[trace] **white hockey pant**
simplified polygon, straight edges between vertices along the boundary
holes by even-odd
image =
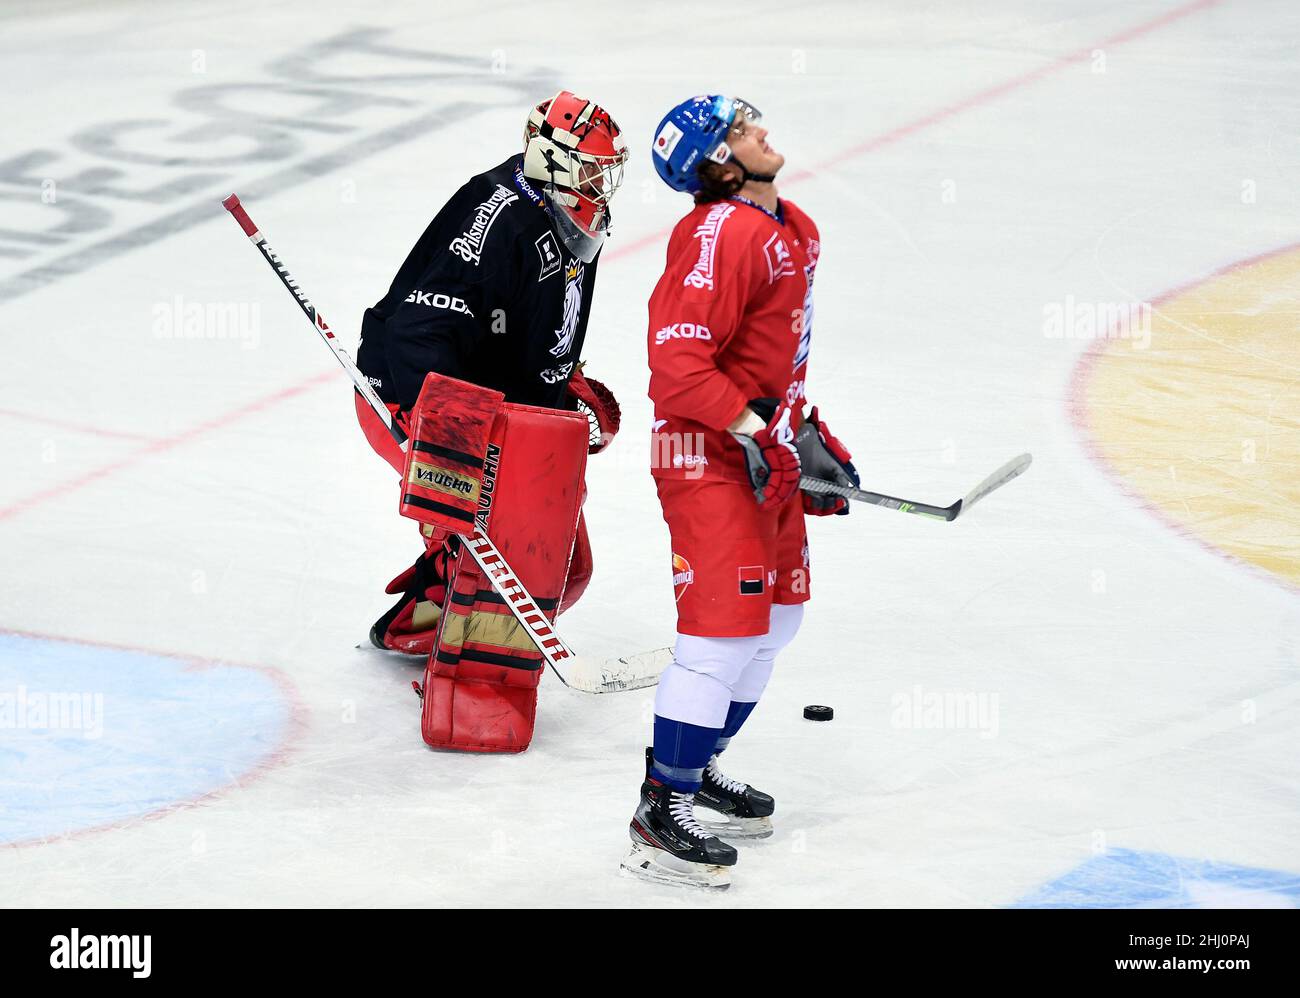
[[[768,633],[761,636],[726,638],[678,635],[673,660],[660,677],[655,702],[655,712],[658,716],[698,726],[721,729],[724,725],[731,702],[757,703],[769,681],[777,655],[795,636],[803,617],[803,604],[771,606]]]

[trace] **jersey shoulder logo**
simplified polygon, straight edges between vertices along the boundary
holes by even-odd
[[[519,199],[518,193],[498,184],[489,198],[476,207],[474,217],[468,229],[449,243],[449,249],[462,259],[476,265],[480,262],[482,249],[486,241],[491,228],[505,207]]]
[[[535,241],[540,260],[539,283],[554,274],[560,271],[562,264],[562,260],[553,232],[547,231]]]
[[[683,286],[712,291],[714,287],[714,269],[716,250],[723,226],[736,209],[736,205],[726,202],[719,202],[708,211],[703,221],[696,228],[692,236],[699,241],[699,250],[696,264],[683,280]]]
[[[791,252],[779,233],[774,232],[764,244],[763,250],[769,272],[769,284],[775,284],[777,280],[795,274],[796,270]]]

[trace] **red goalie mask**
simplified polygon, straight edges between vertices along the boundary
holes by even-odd
[[[609,229],[609,203],[621,183],[628,153],[618,125],[603,108],[568,91],[563,91],[536,106],[529,114],[525,132],[524,176],[539,182],[549,201],[557,229],[571,252],[587,263],[594,259]]]

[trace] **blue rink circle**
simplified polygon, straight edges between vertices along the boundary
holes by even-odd
[[[1046,884],[1010,907],[1022,908],[1300,908],[1300,872],[1250,867],[1222,862],[1120,848],[1110,850],[1083,863],[1062,876]]]
[[[0,632],[0,844],[53,837],[119,822],[192,801],[237,781],[271,759],[287,742],[293,711],[285,691],[268,672],[252,668]]]

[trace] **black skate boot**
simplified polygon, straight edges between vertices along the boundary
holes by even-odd
[[[640,802],[629,827],[632,848],[621,864],[622,870],[631,875],[654,881],[678,885],[711,888],[727,888],[730,884],[730,867],[737,862],[737,850],[704,829],[696,819],[693,811],[694,795],[681,793],[648,775],[642,786]]]
[[[770,816],[774,811],[775,802],[771,796],[730,778],[721,772],[718,766],[718,757],[713,755],[705,769],[702,786],[695,799],[696,804],[709,810],[699,818],[700,824],[710,832],[730,839],[745,838],[767,838],[774,832]]]
[[[437,629],[446,595],[448,550],[444,547],[427,552],[389,584],[385,591],[389,594],[401,594],[399,601],[374,623],[369,634],[371,644],[380,649],[427,658],[436,640]]]

